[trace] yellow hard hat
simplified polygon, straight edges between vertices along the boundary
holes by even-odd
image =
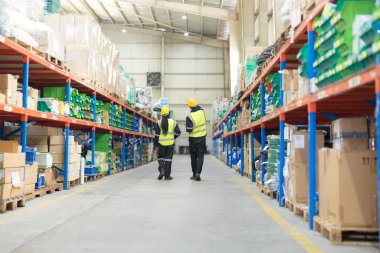
[[[162,116],[167,116],[168,115],[170,111],[168,107],[164,106],[163,108],[162,106],[161,113]]]
[[[188,101],[188,106],[191,107],[196,107],[198,104],[197,100],[193,98],[189,98]]]

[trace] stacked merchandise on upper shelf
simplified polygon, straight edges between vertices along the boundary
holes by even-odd
[[[260,119],[261,117],[261,91],[259,88],[258,90],[254,92],[251,96],[253,97],[251,99],[252,101],[250,110],[251,114],[251,121],[253,122]]]
[[[269,114],[275,111],[276,109],[280,107],[280,89],[281,75],[277,72],[273,72],[269,74],[268,75],[265,80],[265,114]]]
[[[44,0],[44,14],[56,14],[60,13],[61,4],[60,3],[61,0]]]
[[[376,36],[366,36],[367,31],[366,27],[371,26],[374,21],[374,17],[373,13],[375,5],[373,0],[354,1],[340,0],[336,5],[331,3],[326,4],[321,16],[315,19],[313,24],[314,28],[318,35],[315,45],[316,55],[316,60],[314,64],[316,71],[315,87],[311,87],[313,92],[316,89],[321,88],[371,66],[375,65],[375,56],[379,49],[376,44],[372,46]],[[307,67],[307,60],[303,62]]]
[[[276,191],[278,188],[278,177],[279,159],[279,155],[280,139],[278,135],[269,135],[268,137],[267,135],[268,145],[268,160],[266,168],[266,172],[264,176],[264,184],[268,189]],[[260,177],[261,179],[261,174]]]

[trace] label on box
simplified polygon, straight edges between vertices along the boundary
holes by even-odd
[[[21,186],[21,182],[19,172],[17,171],[15,171],[11,173],[12,183],[13,186],[17,188],[19,188]]]
[[[305,136],[303,135],[294,135],[294,144],[295,142],[294,146],[295,144],[294,148],[298,149],[302,149],[305,148]]]

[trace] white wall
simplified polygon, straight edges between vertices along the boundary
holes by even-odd
[[[187,98],[192,97],[196,98],[202,107],[206,110],[206,118],[211,119],[212,103],[217,97],[222,97],[228,95],[225,82],[224,71],[224,56],[223,49],[204,45],[194,44],[184,41],[165,38],[164,47],[164,77],[162,81],[164,88],[164,97],[168,97],[171,108],[174,110],[175,117],[179,124],[183,135],[177,141],[177,148],[188,145],[187,134],[185,131],[185,119],[189,112],[187,105]],[[117,46],[120,51],[120,64],[126,66],[127,71],[137,79],[137,85],[141,87],[146,87],[146,72],[161,72],[161,48],[162,38],[159,36],[143,34],[136,31],[130,31],[123,33],[119,30],[104,29],[103,31]],[[210,151],[211,149],[212,129],[208,120],[208,145]],[[153,92],[155,102],[160,98],[160,88],[155,88]]]

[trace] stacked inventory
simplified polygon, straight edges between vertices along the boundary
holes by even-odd
[[[332,4],[326,5],[322,15],[314,21],[314,28],[319,35],[315,44],[315,49],[317,53],[317,57],[314,66],[316,70],[316,85],[320,88],[330,84],[355,73],[367,67],[364,62],[373,56],[378,50],[373,51],[372,48],[367,48],[372,44],[373,40],[366,41],[362,41],[361,37],[364,33],[361,29],[366,23],[372,21],[372,14],[375,7],[373,1],[367,0],[361,1],[339,1],[336,6]]]
[[[251,121],[253,122],[260,119],[261,117],[261,90],[259,89],[251,95],[252,97],[252,101],[250,110],[251,112]]]
[[[280,144],[279,142],[280,140],[278,135],[269,135],[267,137],[269,149],[268,150],[268,162],[266,168],[266,172],[264,178],[264,185],[270,189],[273,190],[277,190],[278,188],[278,178],[279,156],[279,152]]]
[[[214,101],[213,104],[212,109],[213,107],[212,119],[211,119],[213,127],[217,122],[218,122],[222,120],[226,114],[229,109],[229,102],[227,98],[219,98]]]
[[[126,130],[133,131],[133,127],[134,115],[129,113],[127,113],[126,116]]]
[[[59,14],[60,12],[61,5],[60,4],[60,0],[44,0],[44,14]]]
[[[280,105],[280,91],[281,83],[280,85],[281,80],[281,76],[280,74],[276,72],[272,72],[266,77],[265,82],[265,114],[269,114],[276,110]]]
[[[318,155],[318,179],[319,211],[319,218],[327,221],[336,226],[345,228],[349,227],[355,230],[358,228],[378,228],[378,214],[377,197],[377,171],[376,167],[377,161],[376,151],[370,149],[369,142],[369,137],[373,137],[375,133],[374,126],[366,117],[361,118],[342,118],[333,122],[332,127],[334,141],[332,149],[320,149]]]
[[[305,78],[299,75],[299,70],[284,70],[283,73],[283,81],[284,101],[284,105],[288,104],[303,98],[308,94],[308,80]]]
[[[78,90],[76,89],[71,89],[70,104],[70,116],[78,119],[92,121],[93,119],[93,101],[91,97],[84,94],[80,94]]]
[[[115,168],[112,165],[112,159],[111,161],[112,155],[112,135],[110,134],[97,134],[96,137],[95,148],[95,152],[102,152],[103,154],[104,155],[99,157],[100,168],[98,168],[98,172],[103,172],[108,170],[108,166],[111,166],[111,168]]]
[[[17,142],[13,141],[0,141],[0,150],[2,158],[0,164],[0,202],[1,204],[12,198],[22,198],[24,193],[25,186],[24,175],[25,157],[25,153],[21,153],[21,148]],[[4,212],[6,210],[0,210],[0,212]],[[29,177],[25,179],[29,180]]]
[[[58,177],[57,176],[57,181],[62,182],[64,178],[63,177],[64,166],[65,158],[65,138],[62,134],[57,136],[50,136],[49,141],[49,152],[51,153],[53,161],[53,166],[61,170]],[[68,155],[69,153],[68,160],[68,181],[73,181],[79,178],[80,174],[81,152],[81,145],[78,145],[74,140],[74,136],[69,136]]]
[[[109,121],[109,125],[114,127],[121,128],[122,128],[123,109],[122,108],[121,106],[109,103],[105,103],[104,106],[104,110],[107,111],[110,118]]]

